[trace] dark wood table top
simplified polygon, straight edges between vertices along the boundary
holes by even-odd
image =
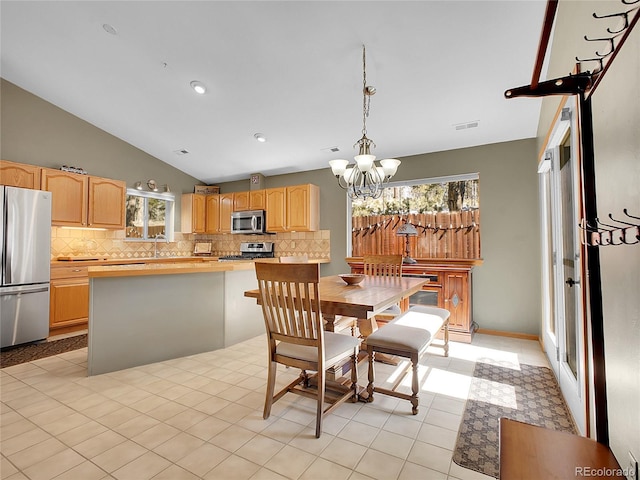
[[[505,418],[500,418],[500,480],[509,480],[595,478],[602,479],[625,479],[623,471],[609,448],[591,439],[565,432],[552,430]]]
[[[356,285],[348,285],[338,276],[321,277],[319,286],[322,314],[337,315],[343,315],[365,319],[370,318],[407,297],[419,291],[429,280],[425,278],[395,277],[386,277],[366,276],[362,282]],[[256,289],[244,292],[244,296],[258,299],[260,292]]]

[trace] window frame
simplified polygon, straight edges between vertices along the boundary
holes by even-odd
[[[402,180],[387,183],[383,188],[390,188],[408,186],[412,186],[426,184],[443,183],[472,180],[479,180],[479,172],[470,172],[472,173],[450,175],[437,177],[431,177],[419,179]],[[353,252],[352,235],[352,199],[346,194],[347,202],[346,231],[347,239],[347,252]]]
[[[174,242],[175,199],[175,195],[170,192],[157,192],[143,191],[127,187],[126,194],[127,201],[129,196],[143,198],[144,202],[144,226],[143,230],[144,234],[142,238],[132,238],[126,236],[126,218],[125,221],[125,241],[130,242],[151,242],[155,241],[155,237],[148,237],[148,224],[149,220],[148,213],[148,203],[149,199],[166,200],[165,211],[165,229],[167,242]]]

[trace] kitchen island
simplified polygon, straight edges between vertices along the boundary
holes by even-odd
[[[260,306],[243,297],[244,291],[257,288],[254,263],[250,261],[178,263],[163,263],[88,267],[90,289],[88,349],[88,375],[95,375],[223,348],[264,333],[264,324]]]

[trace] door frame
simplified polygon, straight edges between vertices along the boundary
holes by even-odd
[[[582,215],[581,149],[577,98],[565,97],[561,102],[547,137],[538,167],[540,196],[542,288],[543,296],[542,342],[550,364],[579,431],[582,435],[589,435],[589,385],[587,344],[586,339],[585,292],[583,281],[586,277],[584,265],[584,247],[580,241],[578,222]],[[560,210],[562,201],[562,194],[559,177],[560,147],[570,132],[572,181],[571,192],[573,199],[573,217],[570,222],[573,226],[575,257],[575,275],[579,283],[574,286],[575,294],[566,300],[575,302],[575,314],[577,349],[576,373],[575,378],[565,359],[565,286],[562,245],[562,222]],[[549,327],[552,320],[555,326],[555,335],[550,334]]]

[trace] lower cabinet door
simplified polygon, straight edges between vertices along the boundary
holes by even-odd
[[[64,279],[51,281],[50,289],[51,293],[50,304],[50,329],[53,329],[72,326],[88,322],[89,302],[89,283],[88,279]]]

